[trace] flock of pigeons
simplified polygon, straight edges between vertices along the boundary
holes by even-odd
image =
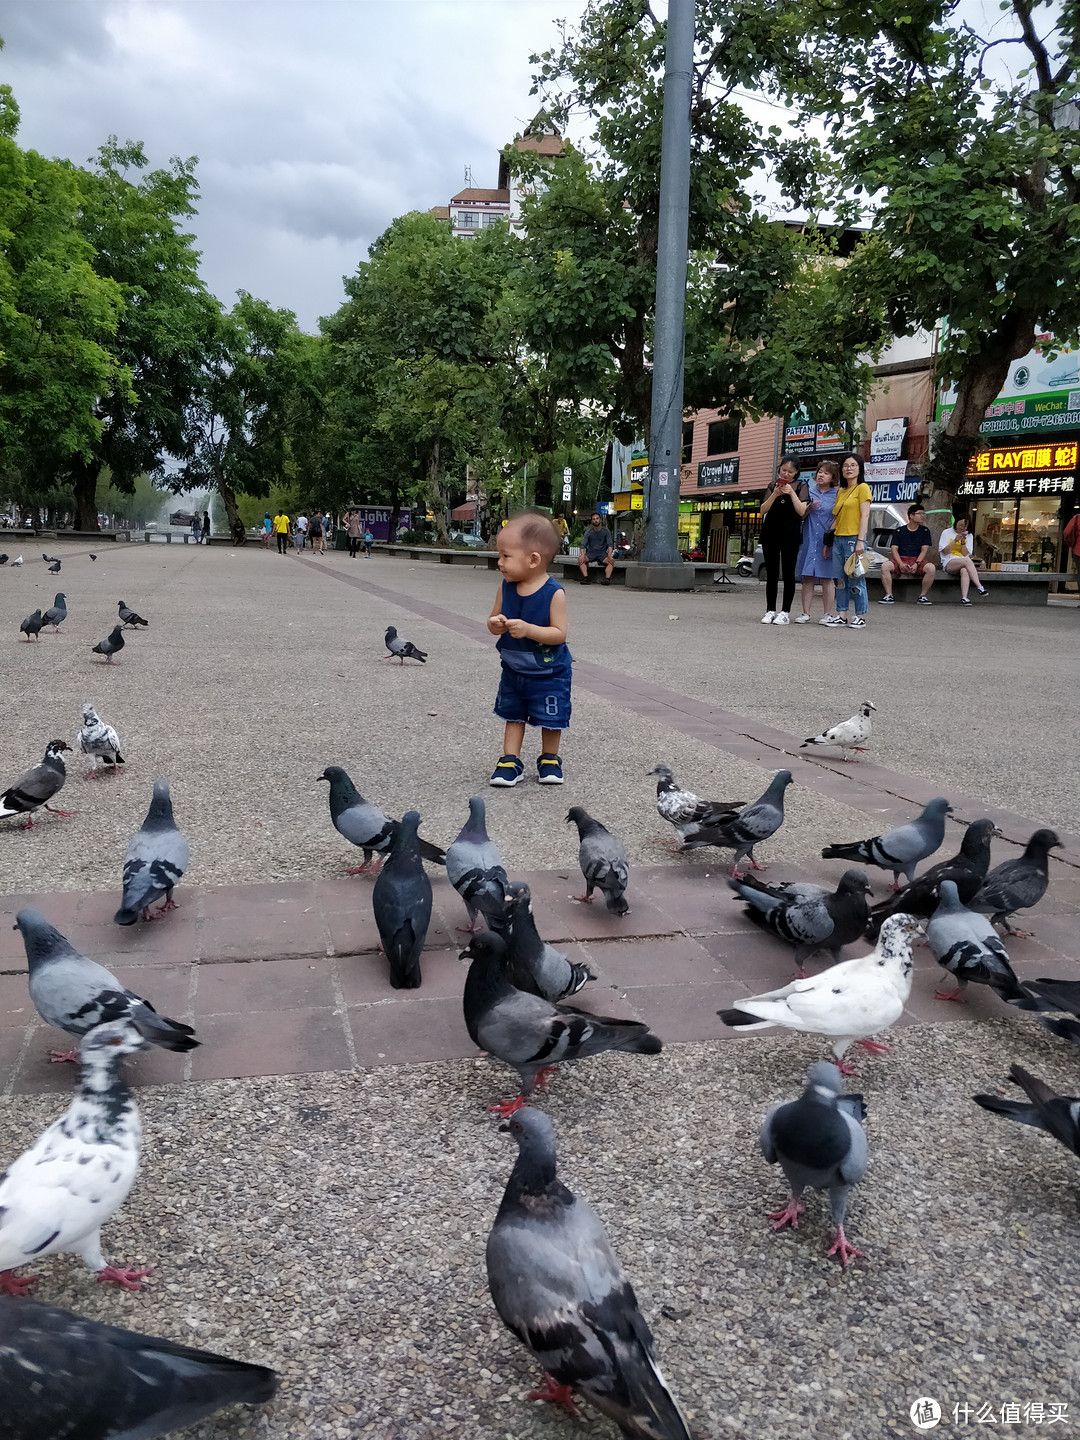
[[[53,605],[44,611],[39,608],[23,620],[19,627],[27,642],[39,640],[42,629],[51,625],[54,633],[59,633],[60,626],[69,618],[65,592],[56,592]],[[93,653],[102,655],[107,663],[112,663],[113,656],[125,647],[123,631],[128,628],[148,627],[149,623],[121,600],[118,605],[119,623],[115,625],[109,635],[90,648]]]

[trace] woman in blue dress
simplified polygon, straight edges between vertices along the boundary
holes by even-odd
[[[809,504],[803,526],[803,537],[797,563],[797,572],[801,577],[801,596],[802,614],[795,618],[795,624],[806,624],[809,620],[815,585],[821,585],[824,614],[818,624],[826,625],[835,614],[835,585],[831,547],[825,546],[824,537],[833,524],[833,506],[839,481],[839,468],[833,461],[821,461],[809,486]]]

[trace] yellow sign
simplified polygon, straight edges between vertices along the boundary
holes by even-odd
[[[972,457],[967,472],[969,476],[997,475],[1002,477],[1033,473],[1049,473],[1075,470],[1080,456],[1080,446],[1075,442],[1025,445],[987,449]]]

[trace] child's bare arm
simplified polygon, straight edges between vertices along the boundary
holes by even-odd
[[[567,634],[567,617],[565,592],[559,588],[552,597],[549,610],[549,624],[545,626],[533,625],[518,619],[503,622],[506,630],[515,638],[526,638],[539,644],[553,646],[565,643]]]
[[[502,588],[501,584],[498,588],[492,610],[487,621],[487,627],[490,633],[498,635],[504,633],[508,627],[508,623],[501,612]]]

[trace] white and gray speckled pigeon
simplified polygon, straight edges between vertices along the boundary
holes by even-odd
[[[866,937],[874,940],[886,916],[901,911],[928,919],[938,904],[942,880],[953,880],[962,903],[969,904],[981,886],[989,869],[992,838],[1001,834],[991,820],[981,819],[970,823],[964,834],[958,854],[927,869],[915,880],[872,908]]]
[[[20,632],[25,634],[27,643],[32,639],[40,641],[40,632],[44,623],[41,609],[39,608],[20,623]]]
[[[152,800],[145,820],[130,842],[125,855],[122,874],[123,882],[121,905],[113,917],[116,924],[133,925],[140,917],[145,921],[154,919],[149,907],[162,900],[157,916],[178,907],[173,899],[173,891],[187,868],[190,858],[189,842],[175,824],[168,781],[161,779],[154,783]]]
[[[842,750],[865,751],[872,733],[870,714],[876,710],[876,706],[870,701],[862,701],[857,713],[849,719],[803,741],[801,747],[818,746],[834,747]],[[840,758],[845,761],[854,761],[854,755],[849,756],[845,753]]]
[[[157,1014],[150,1003],[124,987],[105,967],[79,953],[37,910],[24,909],[17,912],[15,928],[22,933],[29,971],[29,993],[44,1022],[80,1038],[97,1025],[121,1019],[131,1020],[146,1040],[165,1049],[184,1052],[198,1046],[192,1027]],[[68,1054],[57,1054],[56,1059],[70,1059]]]
[[[579,806],[574,806],[568,811],[567,822],[576,824],[579,836],[579,864],[586,882],[585,894],[577,898],[585,903],[591,903],[594,889],[599,888],[604,895],[606,907],[609,912],[620,916],[630,913],[625,893],[629,878],[629,862],[626,848],[621,840]]]
[[[350,777],[340,766],[328,766],[318,778],[330,783],[329,803],[332,822],[339,833],[349,842],[364,851],[363,865],[348,868],[349,875],[370,871],[373,854],[387,855],[399,822],[386,815],[381,809],[367,801],[357,790]],[[444,850],[421,838],[419,844],[421,857],[431,863],[446,865],[446,856]]]
[[[564,1061],[573,1061],[609,1051],[619,1051],[648,1055],[661,1053],[662,1043],[644,1023],[596,1016],[567,1005],[555,1005],[512,984],[506,972],[506,946],[501,936],[487,930],[475,935],[460,956],[471,960],[463,995],[463,1014],[469,1034],[478,1047],[515,1068],[521,1079],[520,1095],[515,1099],[490,1107],[505,1117],[520,1108],[532,1094],[538,1081],[542,1084],[548,1072]]]
[[[846,1240],[844,1224],[851,1187],[862,1180],[867,1169],[868,1147],[862,1124],[866,1111],[860,1094],[843,1095],[839,1068],[830,1062],[816,1062],[810,1069],[806,1087],[799,1099],[771,1108],[759,1136],[760,1149],[767,1163],[780,1163],[792,1191],[787,1206],[769,1216],[775,1231],[789,1224],[796,1231],[805,1189],[827,1190],[835,1232],[828,1256],[838,1255],[842,1266],[862,1254]]]
[[[409,811],[404,816],[393,838],[389,857],[376,879],[372,897],[374,915],[390,971],[390,983],[396,989],[418,988],[422,980],[420,960],[430,921],[432,905],[432,886],[422,864],[417,831],[421,819],[417,811]]]
[[[395,627],[389,626],[385,634],[385,644],[389,654],[381,658],[398,658],[402,666],[405,658],[413,658],[425,664],[429,652],[423,652],[409,640],[401,640]]]
[[[1006,949],[992,924],[985,916],[961,905],[954,881],[946,880],[941,883],[939,903],[926,928],[927,940],[938,963],[956,978],[956,990],[937,992],[937,999],[964,1002],[966,985],[972,982],[984,984],[993,989],[1001,999],[1022,1009],[1039,1010],[1048,1007],[1022,987],[1011,967]]]
[[[1049,849],[1064,847],[1054,830],[1042,828],[1032,834],[1022,855],[1004,862],[990,871],[971,903],[971,908],[990,913],[994,924],[1003,926],[1007,934],[1029,939],[1030,932],[1019,930],[1010,924],[1009,916],[1018,910],[1032,908],[1044,896],[1049,883]]]
[[[855,1041],[873,1053],[887,1053],[888,1048],[869,1039],[899,1020],[912,988],[912,942],[920,927],[914,917],[902,914],[890,917],[883,925],[874,952],[842,962],[810,978],[797,980],[780,989],[737,1002],[737,1006],[716,1012],[727,1026],[742,1028],[765,1028],[775,1025],[834,1039],[833,1054],[843,1074],[856,1073],[842,1058]]]
[[[523,882],[512,882],[507,886],[506,923],[501,929],[505,939],[507,952],[507,974],[513,985],[552,1003],[573,995],[596,976],[587,966],[572,961],[540,937],[533,917],[530,886]]]
[[[4,1440],[54,1440],[60,1436],[89,1440],[163,1436],[188,1426],[233,1403],[262,1404],[273,1398],[278,1381],[274,1370],[110,1325],[29,1300],[0,1299],[0,1392],[4,1397]]]
[[[11,1275],[13,1269],[56,1253],[76,1253],[101,1281],[109,1280],[134,1291],[150,1270],[114,1267],[104,1259],[99,1232],[125,1201],[137,1175],[141,1129],[139,1114],[124,1077],[122,1057],[147,1047],[144,1039],[129,1020],[115,1020],[96,1026],[81,1040],[81,1087],[63,1116],[48,1127],[36,1143],[13,1162],[0,1179],[0,1288],[19,1296],[39,1277]]]
[[[818,896],[792,895],[788,898],[777,898],[772,889],[751,877],[727,880],[730,888],[747,903],[746,915],[759,927],[768,930],[795,947],[795,963],[801,975],[805,961],[821,950],[827,951],[835,961],[839,960],[842,947],[857,940],[863,935],[869,916],[869,909],[866,898],[871,889],[864,871],[850,868],[843,876],[836,890]]]
[[[148,627],[149,622],[142,617],[136,612],[126,605],[121,599],[118,603],[118,610],[119,618],[123,625],[129,628]]]
[[[947,814],[953,811],[946,798],[934,798],[914,821],[882,835],[863,841],[826,846],[822,851],[822,858],[869,864],[893,872],[893,889],[899,889],[899,876],[904,875],[909,883],[913,880],[917,864],[935,852],[943,844]]]
[[[753,852],[756,845],[765,841],[778,831],[784,820],[784,792],[794,778],[789,770],[783,768],[775,774],[767,789],[758,800],[743,808],[732,820],[717,826],[701,828],[695,837],[686,842],[684,849],[694,849],[709,845],[735,850],[731,875],[737,878],[741,860],[746,857],[755,871],[768,868],[756,862]]]
[[[92,768],[84,778],[93,779],[99,776],[98,763],[99,759],[106,765],[111,766],[113,776],[118,773],[118,766],[126,763],[120,753],[118,736],[114,728],[103,722],[90,702],[85,702],[82,708],[83,722],[79,737],[81,751],[91,757]]]
[[[22,774],[0,796],[0,819],[22,814],[26,816],[25,828],[33,828],[32,812],[41,807],[60,818],[69,818],[77,812],[57,809],[47,804],[63,787],[66,780],[66,767],[62,754],[72,748],[61,740],[53,740],[47,747],[42,761]]]
[[[449,880],[466,905],[470,925],[458,928],[473,934],[484,923],[477,918],[482,914],[494,928],[501,928],[505,917],[507,877],[500,852],[487,834],[485,805],[482,799],[474,797],[469,799],[469,817],[459,834],[447,849],[445,863]]]
[[[1012,1120],[1044,1130],[1075,1155],[1080,1156],[1080,1099],[1059,1095],[1037,1077],[1014,1063],[1010,1069],[1010,1079],[1023,1088],[1028,1097],[1028,1104],[986,1094],[977,1094],[973,1098],[982,1108]]]
[[[66,596],[62,591],[55,594],[53,606],[46,610],[43,615],[43,624],[52,625],[55,633],[59,631],[59,626],[67,619]]]
[[[11,564],[13,568],[22,566],[23,562],[23,558],[21,554],[20,556],[13,560]]]
[[[661,818],[673,825],[678,833],[680,846],[684,846],[703,829],[708,829],[731,821],[745,805],[745,801],[713,801],[703,800],[678,785],[671,769],[665,764],[657,764],[647,775],[657,779],[656,796],[656,809]]]
[[[111,664],[114,656],[126,646],[121,625],[116,625],[107,637],[92,647],[92,653],[97,653],[103,655],[107,663]]]
[[[490,1292],[500,1318],[545,1369],[546,1389],[529,1395],[571,1409],[575,1392],[616,1423],[622,1435],[640,1440],[691,1440],[690,1430],[658,1366],[653,1339],[600,1220],[590,1206],[557,1179],[554,1134],[549,1118],[526,1106],[507,1125],[520,1149],[487,1243],[486,1260]]]

